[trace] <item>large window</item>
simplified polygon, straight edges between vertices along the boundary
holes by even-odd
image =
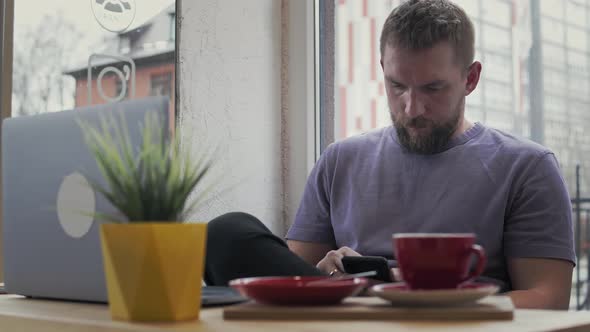
[[[583,196],[590,196],[590,118],[590,55],[589,0],[543,0],[539,1],[501,0],[453,0],[463,7],[474,22],[476,33],[476,59],[484,63],[480,85],[466,100],[466,118],[513,134],[535,140],[553,150],[558,158],[576,209],[576,196],[578,188]],[[399,4],[400,0],[334,0],[333,11],[322,15],[333,15],[334,29],[334,54],[323,54],[322,63],[334,64],[334,109],[322,109],[323,114],[335,114],[327,123],[335,135],[328,140],[338,140],[376,128],[391,125],[379,61],[379,45],[380,29],[391,10]],[[576,231],[578,250],[590,247],[590,241],[582,236],[585,232],[584,226],[590,215],[590,209],[584,209],[576,220]],[[580,253],[582,257],[577,272],[582,279],[586,279],[587,253]],[[539,37],[540,44],[533,44],[534,37]],[[540,107],[530,107],[539,103]],[[329,18],[323,22],[332,22]]]
[[[91,104],[113,102],[130,98],[140,98],[156,94],[164,94],[171,97],[170,113],[173,124],[175,106],[173,89],[176,43],[175,38],[176,0],[58,0],[54,1],[16,0],[15,4],[14,21],[14,51],[12,109],[12,116],[42,113],[75,108]],[[152,77],[163,72],[167,73],[166,82],[152,83]]]

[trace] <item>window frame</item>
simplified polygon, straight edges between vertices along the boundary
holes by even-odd
[[[315,136],[317,141],[317,147],[316,160],[327,146],[335,141],[335,122],[336,112],[335,89],[335,59],[335,36],[335,1],[314,0],[315,12],[314,23],[316,31],[315,35],[316,51],[316,82],[318,82],[316,90],[316,106],[318,113],[316,120],[317,127],[315,132]]]
[[[1,77],[0,86],[0,97],[1,115],[2,119],[11,115],[12,71],[13,49],[13,33],[14,11],[14,0],[0,0],[0,57],[1,55],[0,72]]]
[[[320,114],[318,100],[319,91],[318,76],[318,48],[317,39],[318,27],[316,23],[317,17],[317,6],[318,0],[307,1],[293,0],[282,0],[281,5],[282,36],[281,41],[281,113],[281,142],[283,154],[281,158],[283,197],[283,228],[287,230],[293,221],[309,175],[320,153],[319,144],[319,118]]]
[[[12,74],[13,52],[14,1],[15,0],[0,0],[0,55],[1,59],[0,66],[0,119],[2,120],[11,116],[12,90]],[[3,271],[3,263],[2,238],[0,237],[0,282],[4,282]],[[3,217],[2,202],[2,186],[0,177],[0,235],[2,234]],[[0,151],[1,149],[1,129],[0,127]],[[1,153],[0,155],[0,164],[1,162]]]

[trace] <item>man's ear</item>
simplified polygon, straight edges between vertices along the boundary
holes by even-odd
[[[482,68],[482,64],[478,61],[476,61],[471,64],[467,70],[467,78],[466,82],[465,89],[466,96],[470,94],[477,86],[479,81]]]

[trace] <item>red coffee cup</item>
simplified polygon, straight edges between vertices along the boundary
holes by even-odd
[[[455,288],[460,284],[479,275],[483,272],[486,262],[485,250],[475,243],[476,234],[468,233],[397,233],[392,236],[394,250],[401,275],[405,283],[412,289],[444,289]],[[471,258],[474,253],[478,261],[475,269],[469,272]]]

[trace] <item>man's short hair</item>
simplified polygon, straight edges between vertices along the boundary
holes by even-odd
[[[380,40],[380,50],[382,58],[386,46],[399,47],[410,50],[420,50],[430,48],[441,42],[449,42],[453,49],[458,63],[467,67],[474,61],[474,29],[473,24],[461,7],[447,0],[409,0],[394,9],[385,21]]]

